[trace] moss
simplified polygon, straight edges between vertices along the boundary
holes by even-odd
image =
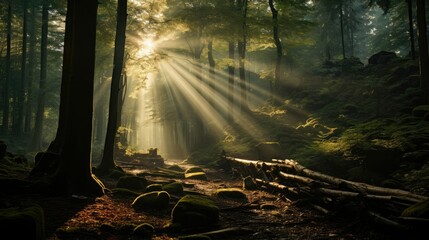
[[[247,197],[245,193],[241,190],[237,188],[222,188],[224,189],[219,189],[215,191],[214,195],[221,198],[242,199],[246,199],[247,201]]]
[[[16,239],[32,239],[41,240],[45,239],[45,225],[44,212],[40,205],[35,204],[30,206],[20,208],[16,207],[12,208],[0,209],[0,231],[3,236],[12,236]]]
[[[403,217],[412,217],[429,218],[429,197],[428,199],[413,205],[404,210],[401,215]]]
[[[116,187],[119,188],[126,188],[132,190],[142,190],[146,187],[147,183],[147,181],[144,177],[132,176],[124,176],[119,178]]]
[[[139,210],[156,209],[163,210],[168,208],[170,199],[170,195],[165,191],[155,191],[157,192],[153,192],[142,194],[136,198],[134,200],[131,205],[135,210]]]
[[[189,173],[204,172],[204,170],[202,168],[198,167],[190,167],[192,168],[188,168],[185,172],[185,174]]]
[[[246,190],[256,190],[257,188],[257,186],[255,182],[252,177],[248,176],[249,177],[243,178],[243,189]]]
[[[208,179],[205,173],[203,172],[194,172],[192,173],[185,173],[185,179],[189,179],[204,180],[208,180]]]
[[[167,168],[167,169],[175,171],[182,172],[184,171],[179,165],[175,164],[173,165],[172,165],[168,167]]]
[[[162,191],[163,189],[162,190],[162,185],[160,184],[151,184],[147,186],[145,190],[146,194],[147,193],[155,191]]]
[[[219,211],[218,207],[214,203],[214,202],[206,198],[200,196],[186,195],[178,201],[173,210],[171,215],[173,224],[175,223],[183,226],[196,227],[204,227],[212,225],[216,223],[219,219]]]
[[[135,237],[145,238],[149,238],[153,235],[155,230],[153,226],[152,225],[147,223],[143,223],[134,228],[132,235]]]
[[[179,182],[171,182],[173,183],[169,183],[162,186],[162,190],[168,192],[170,194],[183,194],[183,184]]]

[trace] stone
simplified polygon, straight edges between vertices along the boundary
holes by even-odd
[[[170,194],[176,194],[180,195],[183,194],[183,189],[184,191],[183,184],[179,182],[171,182],[173,183],[169,183],[162,186],[162,190],[168,192]]]
[[[243,190],[256,190],[257,188],[257,186],[255,182],[252,177],[248,176],[249,177],[243,178]]]
[[[117,183],[116,188],[126,188],[132,190],[141,190],[145,189],[146,185],[147,185],[147,181],[144,177],[134,176],[124,176],[119,178]]]
[[[368,59],[368,63],[374,65],[381,64],[385,64],[391,61],[392,60],[397,58],[396,54],[393,52],[381,51],[373,55]]]
[[[192,168],[188,168],[185,172],[185,174],[188,173],[205,172],[204,171],[202,168],[198,167],[190,167]]]
[[[24,239],[45,240],[45,225],[44,212],[41,206],[37,204],[34,204],[29,206],[23,207],[14,207],[10,208],[0,209],[0,231],[3,236],[8,236],[14,239]]]
[[[241,190],[237,188],[223,188],[215,191],[214,195],[221,198],[227,198],[234,199],[247,200],[247,197],[245,193]]]
[[[162,191],[163,189],[162,190],[162,185],[160,184],[151,184],[147,186],[145,190],[146,194],[147,193],[155,191]]]
[[[149,238],[153,235],[155,231],[154,227],[150,224],[146,223],[143,223],[134,228],[132,234],[134,237],[145,238]]]
[[[173,224],[179,224],[186,227],[206,227],[211,226],[218,222],[219,218],[219,208],[209,199],[201,196],[187,195],[180,199],[174,207],[171,216]]]
[[[165,191],[154,191],[156,192],[151,192],[142,194],[140,195],[135,199],[134,200],[131,205],[135,210],[144,210],[153,209],[164,210],[168,208],[170,199],[170,195]]]
[[[203,172],[193,172],[191,173],[185,173],[185,179],[189,179],[204,180],[208,180],[208,179],[205,173]]]

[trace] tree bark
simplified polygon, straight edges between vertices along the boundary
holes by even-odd
[[[235,70],[234,63],[235,58],[234,55],[235,50],[234,43],[233,41],[229,41],[229,55],[230,63],[228,66],[228,114],[228,119],[231,121],[233,121],[234,96],[233,95],[234,91],[234,74]]]
[[[26,112],[24,128],[24,132],[28,133],[32,130],[33,116],[34,101],[33,96],[33,88],[35,69],[34,70],[35,63],[34,58],[35,60],[36,37],[36,8],[34,2],[31,5],[31,26],[29,30],[30,39],[29,42],[29,51],[28,68],[27,91],[28,96],[27,97]]]
[[[117,133],[118,123],[118,118],[120,117],[118,104],[121,99],[122,101],[122,94],[120,97],[121,78],[124,61],[125,47],[126,31],[127,9],[127,0],[118,0],[117,11],[117,21],[115,43],[115,47],[112,78],[109,105],[109,113],[106,137],[104,147],[103,156],[100,164],[97,169],[97,172],[106,173],[117,167],[114,161],[114,153],[115,137]]]
[[[25,102],[26,83],[27,67],[27,29],[28,24],[27,19],[28,14],[27,13],[28,9],[27,8],[27,1],[24,1],[22,7],[23,15],[22,38],[21,57],[21,76],[19,88],[18,101],[18,116],[16,130],[16,135],[20,135],[24,132],[25,110],[24,112]]]
[[[65,121],[64,140],[60,154],[60,163],[59,168],[53,183],[58,187],[57,190],[71,194],[99,196],[104,194],[104,187],[100,181],[92,174],[91,167],[91,145],[94,77],[95,59],[96,25],[98,3],[97,0],[89,0],[85,1],[75,0],[68,0],[67,5],[66,35],[64,39],[69,41],[65,46],[64,50],[65,54],[64,65],[68,65],[66,72],[63,75],[62,83],[66,86],[66,95],[61,100],[66,100],[66,106],[63,117],[66,117]]]
[[[279,91],[281,80],[281,69],[283,54],[283,48],[279,35],[279,34],[278,12],[274,5],[274,0],[269,0],[269,6],[272,14],[273,26],[273,37],[276,47],[276,53],[277,53],[275,69],[274,84],[274,89],[272,89],[271,94],[271,99],[274,100],[274,91]]]
[[[429,104],[429,62],[428,51],[427,32],[426,15],[425,0],[416,0],[417,6],[417,19],[418,33],[419,53],[420,75],[421,80],[420,83],[423,94],[423,98],[426,104]]]
[[[47,74],[47,44],[49,19],[48,10],[48,4],[45,0],[42,7],[42,24],[41,45],[40,68],[39,91],[38,97],[36,114],[34,131],[31,148],[36,151],[41,150],[41,143],[43,127],[44,116],[45,106],[46,82]]]
[[[5,136],[8,132],[9,128],[9,116],[10,112],[9,103],[9,89],[10,75],[11,47],[11,22],[12,20],[11,1],[8,2],[7,13],[7,39],[6,54],[6,58],[5,60],[6,62],[5,79],[3,87],[3,111],[2,128],[2,132]]]
[[[412,0],[405,0],[407,1],[408,19],[409,27],[410,45],[410,52],[412,59],[414,59],[416,58],[415,49],[414,30],[413,25],[413,13]]]
[[[341,1],[339,9],[340,11],[340,25],[341,39],[342,49],[342,53],[343,59],[346,59],[345,47],[344,34],[344,22],[343,17],[344,19],[343,9],[343,5]]]
[[[250,111],[247,102],[247,97],[246,76],[245,60],[247,41],[247,18],[248,4],[248,0],[244,0],[242,8],[243,8],[243,12],[242,33],[242,40],[239,40],[238,43],[239,65],[240,87],[241,92],[240,97],[241,101],[241,111],[244,112]]]

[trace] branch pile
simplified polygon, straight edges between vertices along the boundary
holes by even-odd
[[[385,188],[364,183],[351,181],[335,177],[311,170],[301,165],[297,162],[293,160],[282,160],[274,159],[270,162],[266,162],[236,158],[223,155],[219,162],[220,166],[230,170],[235,174],[244,177],[252,177],[259,187],[276,191],[293,200],[307,203],[314,208],[326,214],[341,214],[350,217],[365,217],[377,223],[399,230],[407,230],[414,229],[419,226],[427,226],[429,219],[416,217],[405,217],[401,216],[404,210],[418,203],[427,201],[427,197],[409,192],[401,189]]]

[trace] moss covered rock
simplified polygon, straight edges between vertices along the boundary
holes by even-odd
[[[216,223],[219,219],[219,209],[214,203],[214,202],[206,198],[200,196],[186,195],[178,201],[173,209],[172,214],[172,220],[173,224],[179,224],[183,226],[190,227],[207,227],[212,225]]]
[[[169,183],[162,186],[162,190],[168,192],[170,194],[179,194],[177,195],[183,194],[183,189],[184,191],[183,184],[179,182],[171,182],[173,183]]]
[[[183,172],[184,171],[179,165],[175,164],[173,165],[172,165],[168,167],[167,168],[167,169],[175,171]]]
[[[412,217],[429,218],[429,197],[428,199],[413,205],[404,210],[401,215],[403,217]]]
[[[163,189],[162,190],[162,185],[160,184],[151,184],[147,186],[145,190],[146,194],[147,193],[155,191],[162,191]]]
[[[188,168],[185,172],[185,174],[190,173],[204,172],[204,170],[200,167],[190,167],[192,168]]]
[[[241,190],[237,188],[222,188],[224,189],[219,189],[215,191],[214,195],[221,198],[229,198],[234,199],[247,200],[247,197],[245,193]]]
[[[255,182],[252,177],[248,176],[249,177],[243,178],[243,189],[246,190],[256,190],[257,188],[257,186]]]
[[[152,225],[147,223],[143,223],[134,228],[134,229],[132,233],[133,237],[142,238],[149,238],[153,235],[155,230],[153,226]]]
[[[190,173],[185,173],[185,179],[189,179],[204,180],[208,180],[208,179],[205,173],[203,172],[192,172]]]
[[[145,189],[146,185],[147,185],[147,181],[144,177],[134,176],[124,176],[119,178],[116,187],[119,188],[124,188],[132,190],[141,190]]]
[[[24,207],[16,207],[12,208],[0,209],[0,231],[2,236],[8,236],[14,239],[30,239],[41,240],[45,239],[44,211],[39,205],[35,204],[30,206]]]
[[[168,208],[170,199],[170,195],[165,191],[154,191],[156,192],[151,192],[143,194],[142,194],[135,199],[134,200],[131,205],[135,210],[141,210],[156,209],[163,210]]]

